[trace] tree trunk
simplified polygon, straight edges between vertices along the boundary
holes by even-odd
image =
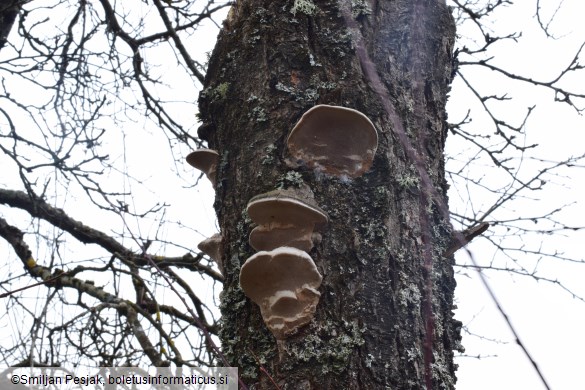
[[[7,42],[8,36],[12,28],[18,14],[18,13],[22,7],[23,3],[21,0],[4,0],[2,5],[0,3],[0,50],[4,47]]]
[[[451,241],[451,229],[447,214],[443,151],[447,129],[445,107],[452,69],[452,47],[455,36],[454,23],[447,6],[438,0],[349,1],[271,0],[238,0],[225,23],[209,63],[205,87],[199,101],[203,124],[198,133],[219,155],[215,206],[223,239],[222,253],[225,283],[222,299],[223,328],[221,334],[224,353],[246,383],[256,389],[275,389],[273,381],[282,389],[454,389],[455,378],[452,351],[460,345],[459,326],[452,313],[454,287],[453,258],[442,256]],[[329,215],[329,222],[321,231],[322,238],[309,253],[323,277],[315,317],[295,334],[277,341],[264,323],[258,306],[245,296],[239,285],[240,266],[254,253],[247,240],[254,225],[245,212],[251,197],[280,188],[310,188],[316,204]],[[291,168],[287,137],[304,112],[318,104],[350,107],[367,115],[378,131],[378,148],[371,168],[364,175],[354,178],[332,176],[303,164]]]

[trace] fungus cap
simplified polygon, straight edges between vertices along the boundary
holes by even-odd
[[[216,170],[219,158],[218,152],[214,150],[202,148],[192,152],[186,158],[187,162],[192,166],[200,170],[205,173],[207,177],[211,182],[214,187],[216,183]]]
[[[300,227],[309,225],[312,229],[315,225],[322,225],[328,223],[328,217],[326,213],[318,207],[309,203],[305,200],[295,197],[284,191],[277,190],[264,194],[257,195],[250,200],[247,206],[247,211],[250,218],[259,225],[268,225],[275,222],[281,224],[290,223]]]
[[[321,283],[322,278],[310,256],[299,249],[287,247],[282,247],[269,251],[261,251],[250,257],[242,266],[240,273],[240,284],[245,294],[260,307],[263,319],[276,338],[281,339],[295,332],[300,327],[311,321],[321,294],[317,290]]]
[[[218,232],[212,236],[200,242],[197,247],[200,250],[207,255],[218,264],[221,270],[222,264],[222,255],[221,253],[222,237]]]
[[[317,105],[306,112],[292,130],[287,140],[287,145],[291,155],[296,159],[301,161],[311,168],[321,170],[328,174],[338,176],[359,177],[371,167],[377,147],[378,139],[376,129],[368,117],[356,110],[344,107],[325,105]]]
[[[306,285],[316,289],[320,286],[322,278],[310,256],[305,252],[295,248],[287,247],[282,247],[269,251],[261,251],[252,256],[242,265],[240,273],[240,284],[246,295],[259,304],[274,295],[277,291],[286,290],[294,291]]]
[[[308,252],[312,249],[313,245],[312,234],[313,236],[313,225],[300,227],[293,224],[284,224],[278,222],[258,226],[251,231],[249,238],[250,245],[257,251],[267,251],[275,249],[279,247],[293,247]]]

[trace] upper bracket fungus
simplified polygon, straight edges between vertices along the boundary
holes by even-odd
[[[189,154],[186,159],[189,164],[205,173],[215,189],[216,181],[216,171],[219,158],[218,152],[214,150],[202,148],[195,151]]]
[[[371,167],[377,147],[378,139],[376,129],[368,117],[356,110],[344,107],[325,105],[317,105],[307,111],[292,130],[287,140],[287,145],[292,157],[302,162],[311,168],[320,170],[331,175],[355,178],[361,176]]]
[[[283,190],[278,190],[253,197],[247,205],[247,212],[251,219],[259,225],[251,233],[249,239],[250,245],[257,250],[270,250],[284,246],[292,247],[309,252],[313,246],[313,231],[316,226],[320,227],[328,222],[328,218],[325,212],[305,199],[302,199],[291,192]]]
[[[321,283],[322,278],[310,256],[301,250],[288,247],[282,247],[269,251],[261,251],[250,257],[242,266],[240,273],[240,284],[245,294],[253,301],[260,306],[261,313],[265,323],[277,339],[283,339],[293,334],[302,326],[310,322],[313,316],[321,294],[317,290]]]

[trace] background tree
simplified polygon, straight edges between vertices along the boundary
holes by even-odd
[[[9,261],[4,268],[4,324],[23,324],[0,344],[5,365],[118,364],[216,364],[222,359],[206,336],[218,334],[218,323],[208,291],[225,281],[205,256],[192,251],[198,239],[185,210],[196,205],[178,206],[176,193],[194,177],[183,171],[185,153],[201,145],[195,130],[195,97],[206,72],[205,58],[199,58],[202,28],[228,3],[200,2],[129,2],[43,1],[3,3],[0,55],[2,78],[0,149],[2,173],[0,234],[6,243]],[[411,89],[412,77],[387,78],[397,69],[423,69],[427,62],[398,62],[373,54],[385,47],[383,27],[401,33],[384,53],[416,57],[439,39],[423,31],[435,24],[408,24],[409,17],[442,5],[426,1],[407,5],[400,21],[371,31],[382,15],[395,15],[399,2],[355,2],[344,12],[335,12],[335,2],[292,2],[250,9],[251,2],[241,2],[225,25],[225,41],[244,15],[254,24],[236,46],[238,51],[254,50],[280,35],[274,20],[286,19],[290,31],[302,32],[310,42],[321,43],[321,52],[294,34],[287,37],[280,48],[293,55],[286,63],[277,49],[270,61],[282,65],[251,77],[275,77],[241,91],[247,80],[234,80],[222,90],[212,83],[220,69],[210,67],[202,115],[234,108],[234,129],[223,124],[203,137],[231,149],[220,175],[228,180],[217,188],[220,227],[234,237],[224,261],[238,256],[233,269],[226,268],[225,321],[246,317],[248,344],[223,344],[229,359],[239,358],[245,381],[271,381],[258,368],[262,366],[275,380],[292,367],[310,371],[310,363],[322,358],[321,366],[346,374],[344,365],[350,360],[365,383],[388,380],[401,384],[405,376],[390,376],[368,352],[375,334],[353,322],[331,324],[335,350],[307,348],[313,355],[274,365],[275,342],[262,325],[257,308],[231,287],[237,282],[237,264],[254,252],[244,243],[251,226],[241,213],[249,197],[279,185],[293,187],[299,176],[286,174],[284,138],[300,114],[316,102],[347,103],[368,113],[382,132],[397,131],[401,123],[420,151],[418,133],[422,102],[437,101],[437,116],[443,103],[431,90],[415,97],[411,112],[408,101],[395,100]],[[474,117],[481,108],[493,124],[477,126],[464,116],[452,118],[449,141],[458,140],[477,148],[464,155],[451,154],[447,161],[448,179],[468,205],[452,210],[451,219],[458,230],[488,221],[493,225],[485,235],[510,261],[460,266],[499,269],[554,282],[574,293],[568,286],[526,265],[519,251],[576,263],[582,260],[561,253],[553,246],[529,247],[513,237],[580,229],[559,221],[560,208],[521,216],[505,213],[515,201],[527,202],[523,194],[541,188],[566,167],[578,165],[579,157],[549,162],[521,141],[530,115],[516,122],[502,110],[511,95],[483,88],[477,69],[485,68],[502,76],[553,91],[555,100],[580,111],[583,96],[570,81],[580,72],[581,45],[555,76],[541,77],[513,71],[491,56],[503,43],[520,39],[516,34],[490,31],[491,18],[505,14],[509,1],[473,2],[453,2],[456,23],[466,35],[458,37],[456,83],[465,83],[480,105],[469,107]],[[430,291],[413,264],[405,262],[407,274],[378,286],[398,312],[412,306],[412,321],[421,332],[409,334],[412,358],[392,361],[413,372],[414,387],[431,379],[447,383],[452,380],[451,364],[437,365],[441,358],[449,359],[454,338],[436,339],[434,348],[440,355],[429,370],[429,312],[415,307],[428,307]],[[397,192],[395,199],[411,204],[437,196],[419,170],[422,159],[395,152],[409,143],[396,138],[383,138],[372,171],[359,180]],[[327,293],[340,281],[329,277],[336,273],[350,280],[328,256],[342,250],[331,239],[347,240],[346,227],[332,222],[314,256],[327,273],[314,326],[325,326],[324,319],[355,318],[362,308],[336,305],[336,299]],[[388,192],[372,200],[371,193],[325,177],[319,180],[303,169],[294,171],[315,190],[320,205],[330,211],[346,196],[349,204],[376,208],[376,202],[390,204]],[[391,237],[394,246],[378,245],[389,237],[376,233],[389,228],[372,223],[371,211],[360,214],[355,237],[347,250],[361,276],[367,274],[369,251],[381,247],[396,259],[399,236]],[[264,175],[244,184],[234,181],[236,172],[229,169],[241,154]],[[440,206],[434,209],[430,224],[421,226],[410,238],[446,238],[449,229],[428,229],[444,220]],[[533,8],[544,33],[554,38],[554,17],[562,8],[544,8],[538,0]],[[471,168],[487,161],[503,174],[501,182],[479,181]],[[430,180],[443,193],[440,171],[440,138],[429,137],[437,175]],[[445,326],[450,320],[448,297],[430,311]],[[267,137],[244,153],[245,144],[235,145],[237,128],[256,141],[261,134]],[[185,180],[174,186],[157,183],[157,165],[167,177],[169,170]],[[449,64],[432,77],[421,71],[443,90]],[[346,79],[330,84],[341,64],[352,64]],[[448,291],[451,287],[448,263],[433,261],[442,273]],[[367,57],[377,64],[387,61],[378,84]],[[398,157],[391,172],[409,173],[388,182],[391,151]],[[356,292],[356,303],[375,291],[373,283]],[[397,42],[420,45],[415,53],[396,49]],[[478,207],[476,189],[495,194]],[[314,338],[299,337],[296,343],[321,342],[326,328]],[[136,154],[156,156],[156,164],[140,161]],[[438,54],[448,50],[449,39],[434,48]],[[405,289],[411,281],[422,294],[418,302],[415,289]],[[147,149],[148,140],[168,147]],[[348,216],[357,214],[346,206],[338,208]],[[392,122],[392,105],[402,121]],[[266,88],[250,97],[239,94]],[[268,140],[278,148],[262,149]],[[419,247],[422,259],[432,253]],[[224,325],[224,337],[235,331]],[[393,211],[379,206],[381,216]],[[241,60],[234,51],[232,62]]]
[[[161,198],[162,191],[149,192],[150,178],[137,170],[134,152],[127,151],[128,142],[142,147],[143,152],[152,147],[152,129],[162,130],[169,149],[157,149],[157,154],[183,164],[182,148],[200,143],[193,133],[195,106],[181,100],[177,93],[163,84],[164,72],[145,61],[144,56],[169,56],[167,41],[180,48],[179,32],[185,39],[195,35],[198,27],[228,5],[197,2],[169,6],[156,2],[146,7],[142,2],[125,3],[115,8],[108,0],[99,2],[55,1],[16,2],[3,9],[3,20],[9,20],[15,7],[20,7],[10,39],[1,50],[3,79],[1,140],[3,183],[0,200],[4,206],[0,227],[1,234],[21,263],[9,262],[4,271],[5,323],[22,324],[2,344],[3,362],[8,365],[38,365],[87,364],[116,365],[137,364],[160,365],[169,360],[177,364],[209,365],[217,360],[210,337],[217,332],[217,317],[196,294],[197,283],[211,288],[224,278],[199,253],[192,253],[192,237],[168,241],[167,226],[180,223],[166,217],[168,205]],[[172,69],[183,69],[188,82],[182,93],[195,95],[203,66],[183,49]],[[141,134],[119,130],[129,123],[139,123],[145,128]],[[184,303],[164,302],[166,289],[174,296],[176,291]],[[40,306],[29,304],[31,291],[43,297]],[[19,292],[29,277],[38,284]],[[193,284],[193,275],[206,278]],[[144,5],[143,12],[132,12]]]

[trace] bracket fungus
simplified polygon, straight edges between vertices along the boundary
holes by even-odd
[[[299,328],[312,320],[320,295],[317,290],[321,283],[322,278],[310,256],[302,250],[289,247],[282,247],[269,251],[261,251],[250,257],[242,266],[240,273],[240,284],[245,294],[260,307],[261,313],[265,323],[277,339],[283,339],[295,333]]]
[[[327,174],[337,176],[355,178],[360,176],[370,169],[377,148],[378,138],[376,129],[368,117],[356,110],[344,107],[325,105],[317,105],[308,110],[294,127],[287,140],[287,145],[292,157],[302,162],[311,168],[323,171]]]
[[[250,201],[247,206],[248,215],[258,226],[252,230],[249,239],[250,245],[257,250],[270,250],[285,246],[292,247],[308,252],[313,248],[314,229],[319,228],[328,222],[327,214],[318,207],[307,200],[295,195],[291,192],[283,190],[278,190],[255,196]]]
[[[195,151],[189,154],[186,158],[187,162],[192,166],[204,172],[207,177],[215,189],[216,181],[216,171],[219,158],[218,152],[214,150],[202,148]]]
[[[212,236],[200,242],[197,247],[200,250],[207,255],[218,264],[221,271],[222,269],[222,256],[221,251],[222,241],[222,237],[218,232]]]
[[[300,227],[294,224],[272,223],[267,225],[261,225],[254,228],[251,232],[249,238],[249,243],[254,249],[259,251],[266,250],[270,250],[285,246],[292,247],[308,252],[313,248],[313,226],[306,226]]]

